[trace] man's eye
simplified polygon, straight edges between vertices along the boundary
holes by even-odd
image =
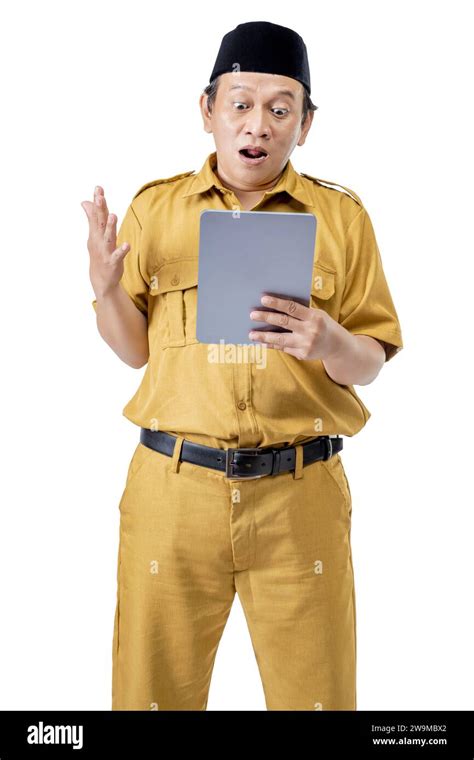
[[[279,108],[277,107],[271,110],[274,112],[277,111],[281,112],[274,115],[278,116],[285,116],[289,111],[289,109]],[[238,110],[243,110],[247,107],[245,103],[239,102],[234,102],[233,104],[237,111]]]

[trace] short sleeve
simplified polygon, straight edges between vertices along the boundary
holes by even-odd
[[[339,318],[339,323],[353,334],[364,334],[379,340],[384,348],[387,362],[403,348],[402,332],[397,314],[385,276],[380,253],[371,221],[366,209],[362,207],[347,229],[346,254],[346,277]]]
[[[140,253],[142,228],[134,210],[132,204],[130,204],[121,223],[117,236],[117,247],[121,246],[124,242],[128,242],[130,246],[129,250],[123,261],[124,265],[124,271],[120,282],[125,290],[139,310],[147,316],[148,312],[148,298],[149,288],[142,274],[140,260]],[[92,304],[96,310],[96,299],[93,299]]]

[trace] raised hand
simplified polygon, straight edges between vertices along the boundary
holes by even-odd
[[[117,216],[108,210],[103,188],[97,185],[94,192],[94,200],[81,202],[89,223],[89,234],[87,245],[90,256],[90,264],[89,273],[92,285],[96,296],[104,296],[117,286],[123,274],[123,261],[130,248],[129,244],[125,243],[120,247],[116,248],[116,232]]]

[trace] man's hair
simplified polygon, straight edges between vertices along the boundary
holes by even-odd
[[[209,97],[207,102],[209,111],[211,112],[213,107],[217,92],[220,76],[218,76],[210,82],[202,92]],[[305,87],[303,85],[303,103],[301,125],[305,122],[308,112],[317,110],[319,108],[312,101]]]

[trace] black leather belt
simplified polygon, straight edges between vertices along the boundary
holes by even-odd
[[[268,475],[275,475],[295,469],[296,452],[294,446],[278,448],[269,447],[249,448],[233,448],[223,449],[211,447],[184,440],[181,450],[180,460],[222,471],[231,479],[247,479],[258,478]],[[320,436],[302,444],[303,452],[303,467],[319,460],[326,460],[343,449],[343,439],[339,436]],[[173,455],[176,437],[163,431],[140,428],[140,442],[146,446],[171,457]]]

